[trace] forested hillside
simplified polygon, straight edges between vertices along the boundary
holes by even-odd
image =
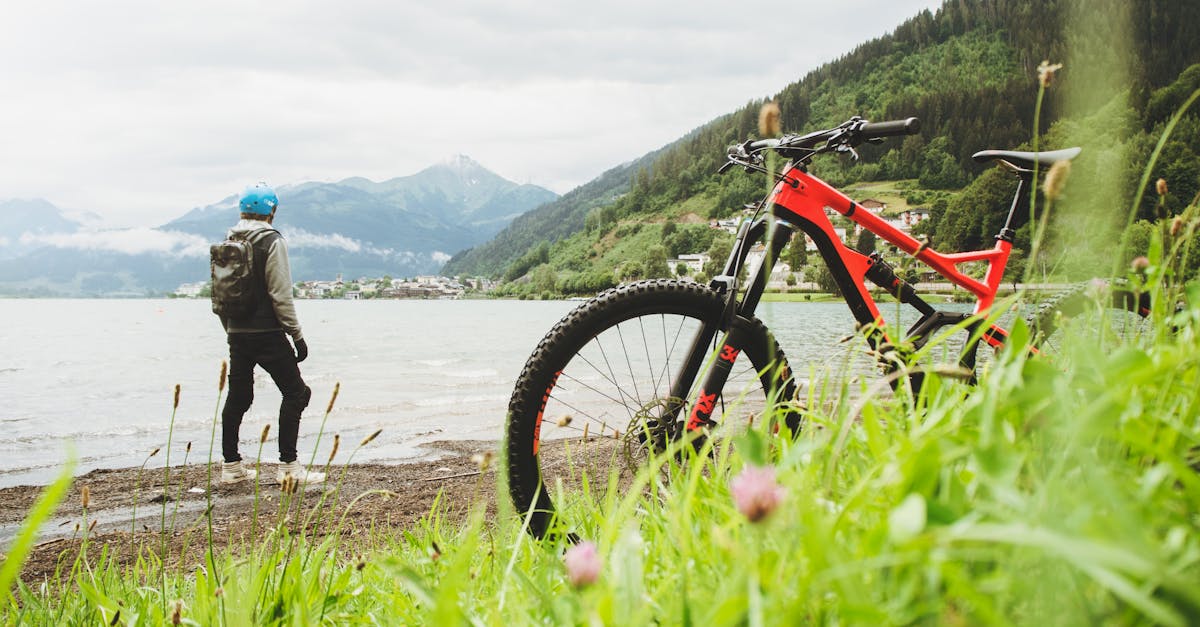
[[[863,148],[861,162],[830,158],[816,163],[817,174],[837,184],[881,180],[898,181],[911,201],[927,205],[934,217],[924,226],[938,250],[988,245],[1007,207],[1010,182],[971,161],[972,153],[987,148],[1030,148],[1038,93],[1037,66],[1045,59],[1065,64],[1046,93],[1041,110],[1041,146],[1084,145],[1073,187],[1075,200],[1101,204],[1092,211],[1105,219],[1048,251],[1059,256],[1046,270],[1071,274],[1094,262],[1084,258],[1066,259],[1066,248],[1110,236],[1129,200],[1164,122],[1193,90],[1200,70],[1183,71],[1200,60],[1200,0],[1127,2],[1123,0],[948,0],[936,13],[924,12],[900,25],[893,33],[868,42],[843,57],[810,72],[771,98],[780,106],[785,133],[830,127],[853,115],[878,120],[917,116],[922,120],[922,134]],[[556,214],[534,212],[519,223],[522,233],[539,235],[536,240],[512,238],[513,225],[485,248],[508,237],[504,253],[469,265],[471,272],[514,279],[527,275],[527,283],[555,293],[587,292],[621,280],[661,273],[666,256],[720,248],[704,230],[709,219],[728,216],[762,195],[766,181],[741,174],[715,176],[728,145],[756,136],[760,101],[754,100],[670,145],[632,172],[628,191],[612,202],[575,205]],[[1177,211],[1190,202],[1199,186],[1200,129],[1195,112],[1185,119],[1164,151],[1159,167],[1172,189],[1166,211]],[[1159,210],[1152,189],[1143,218]],[[446,272],[463,272],[469,266],[452,262]],[[1116,185],[1087,185],[1088,179],[1110,181]],[[965,188],[960,195],[938,192]],[[1027,246],[1027,229],[1018,245]]]

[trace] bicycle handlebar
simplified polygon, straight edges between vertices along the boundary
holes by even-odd
[[[862,139],[868,139],[915,134],[920,131],[920,122],[915,116],[902,120],[879,122],[866,122],[857,130]]]
[[[837,127],[830,129],[812,132],[802,136],[789,135],[778,139],[767,139],[748,141],[728,147],[728,161],[720,167],[718,172],[722,173],[734,165],[739,165],[751,169],[761,168],[763,150],[772,149],[791,159],[806,162],[819,153],[835,151],[854,153],[854,147],[865,142],[886,137],[916,134],[920,129],[919,120],[915,117],[899,120],[871,123],[856,116]]]

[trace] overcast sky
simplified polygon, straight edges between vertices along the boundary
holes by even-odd
[[[65,209],[94,211],[108,226],[157,225],[229,195],[260,179],[276,185],[362,176],[376,180],[411,174],[455,154],[465,154],[506,178],[563,193],[756,98],[770,96],[809,71],[939,2],[934,0],[738,1],[411,1],[271,2],[208,0],[204,2],[51,0],[5,4],[0,26],[0,199],[42,197]]]

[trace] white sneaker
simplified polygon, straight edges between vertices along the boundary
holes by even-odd
[[[257,475],[257,471],[253,468],[247,466],[241,461],[223,463],[221,477],[221,483],[226,484],[232,484],[239,483],[248,479],[255,479]]]
[[[298,484],[303,484],[307,485],[324,483],[326,477],[324,473],[307,469],[295,461],[288,463],[282,463],[277,466],[277,480],[282,486],[285,482],[285,478],[289,477]]]

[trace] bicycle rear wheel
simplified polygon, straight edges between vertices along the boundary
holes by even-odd
[[[650,429],[668,437],[678,432],[678,424],[655,425],[663,410],[684,401],[669,397],[674,381],[698,331],[706,322],[720,328],[708,345],[714,352],[724,330],[719,325],[726,300],[718,292],[696,283],[674,280],[656,280],[628,284],[605,292],[571,312],[550,331],[531,355],[518,379],[509,406],[507,426],[507,473],[510,495],[518,511],[530,516],[529,532],[540,538],[547,532],[553,519],[580,499],[594,498],[607,490],[611,480],[627,485],[641,468],[637,462],[645,459],[645,437]],[[796,390],[784,355],[762,323],[754,318],[752,333],[712,413],[722,429],[745,424],[767,411],[772,400],[792,400]],[[569,533],[576,521],[563,520]]]
[[[1062,344],[1067,334],[1066,329],[1076,324],[1094,336],[1094,340],[1111,346],[1135,338],[1147,329],[1150,299],[1148,294],[1135,292],[1122,282],[1097,281],[1076,285],[1039,305],[1027,320],[1033,337],[1034,346],[1043,353],[1058,354],[1062,352]]]

